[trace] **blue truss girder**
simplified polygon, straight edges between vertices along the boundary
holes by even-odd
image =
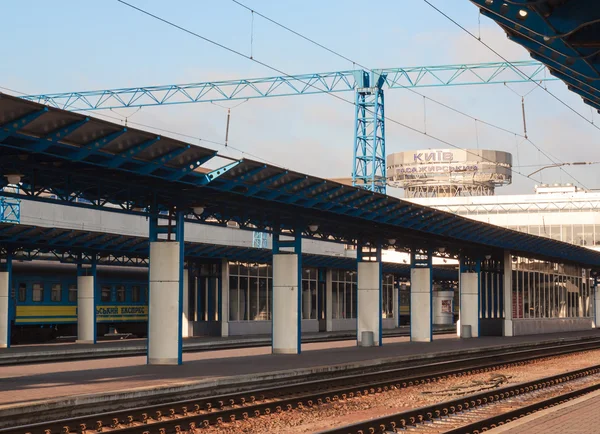
[[[120,154],[115,155],[112,161],[107,164],[107,167],[112,168],[117,168],[124,164],[128,162],[134,161],[135,156],[141,152],[148,148],[160,140],[160,136],[156,136],[156,137],[148,140],[132,148],[125,151]]]
[[[205,102],[326,93],[354,91],[358,87],[357,76],[367,72],[362,70],[343,71],[209,82],[127,88],[47,94],[24,96],[25,99],[68,110],[89,110]],[[505,82],[528,82],[528,76],[540,81],[555,79],[543,75],[543,66],[536,61],[519,61],[517,62],[502,62],[406,67],[377,69],[373,71],[386,76],[384,86],[390,88],[450,86],[484,84],[501,84]]]
[[[29,124],[48,111],[48,107],[44,107],[43,109],[30,113],[12,121],[6,124],[0,125],[0,140],[4,140],[5,138]]]
[[[88,156],[95,152],[99,152],[99,148],[110,143],[127,132],[127,127],[113,133],[110,133],[103,137],[95,140],[87,144],[79,150],[73,152],[70,156],[71,159],[75,161],[80,161],[84,159]]]

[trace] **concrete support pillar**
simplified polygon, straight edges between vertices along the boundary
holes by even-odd
[[[183,284],[182,305],[182,309],[181,328],[182,338],[187,338],[191,336],[190,329],[190,321],[189,298],[189,270],[184,268],[183,273]]]
[[[382,346],[382,283],[381,262],[370,262],[358,261],[358,284],[357,288],[358,292],[357,301],[357,342],[359,346],[362,345],[362,332],[373,332],[374,345],[378,346]]]
[[[182,330],[184,279],[184,213],[179,210],[171,216],[173,225],[158,226],[158,214],[151,215],[150,221],[149,288],[148,346],[147,363],[154,365],[177,365],[182,363]],[[162,233],[167,235],[167,240],[159,240],[158,235]],[[174,229],[175,235],[175,241],[171,241],[171,236]]]
[[[329,332],[333,331],[333,304],[332,281],[332,271],[329,267],[326,271],[325,301],[326,313],[326,331]]]
[[[300,290],[299,286],[300,270],[299,254],[294,253],[273,254],[273,316],[272,349],[273,354],[297,354],[301,352],[300,327]]]
[[[461,328],[466,325],[471,326],[471,333],[472,337],[479,337],[479,286],[480,272],[461,272],[459,292],[460,296],[460,308],[459,312]]]
[[[416,268],[411,268],[410,305],[410,325],[411,341],[418,342],[430,342],[432,339],[432,281],[431,277],[432,271],[430,267],[422,267]]]
[[[221,336],[225,337],[229,336],[229,268],[229,259],[222,259],[221,266],[221,304],[220,308],[221,312],[220,316],[221,324]]]
[[[10,346],[11,324],[9,312],[10,306],[10,274],[7,270],[0,272],[0,348],[7,348]]]
[[[503,305],[504,311],[503,332],[503,336],[513,336],[513,294],[512,271],[512,259],[510,251],[506,250],[504,251],[503,266]]]
[[[96,267],[94,263],[91,268],[84,268],[78,264],[77,291],[77,343],[96,343],[96,299],[95,295],[96,291]]]
[[[148,364],[171,365],[181,363],[181,322],[180,273],[181,261],[179,251],[179,242],[151,242],[150,247],[150,277],[148,351]]]

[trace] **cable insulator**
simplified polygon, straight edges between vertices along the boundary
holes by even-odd
[[[524,138],[526,139],[528,138],[527,133],[526,119],[525,112],[524,97],[522,97],[522,114],[523,122],[524,134]]]

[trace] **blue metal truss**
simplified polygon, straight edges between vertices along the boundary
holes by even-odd
[[[20,208],[21,200],[15,197],[9,198],[10,197],[1,196],[2,191],[9,191],[13,192],[18,195],[18,188],[14,187],[5,187],[4,189],[0,189],[0,223],[9,223],[20,224]]]
[[[267,248],[268,237],[268,233],[255,231],[253,233],[253,241],[252,246],[255,248]]]
[[[234,100],[355,91],[355,130],[353,151],[354,155],[352,174],[353,185],[386,194],[386,167],[384,99],[383,89],[453,86],[526,82],[532,79],[539,81],[556,79],[544,75],[545,69],[542,64],[534,61],[503,62],[407,67],[378,69],[370,71],[354,70],[261,78],[142,87],[35,95],[22,98],[67,110],[80,111]],[[130,160],[148,144],[144,143],[133,153],[129,153],[113,164],[120,165]],[[156,166],[150,163],[144,170],[151,174]]]

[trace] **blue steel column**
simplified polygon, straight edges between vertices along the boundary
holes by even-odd
[[[6,260],[4,266],[5,271],[7,274],[7,287],[7,299],[6,332],[6,348],[10,348],[11,342],[12,326],[12,322],[16,319],[15,299],[15,295],[13,291],[12,278],[12,252],[8,251],[6,256]]]
[[[178,315],[178,332],[177,336],[178,340],[178,364],[182,364],[182,323],[183,307],[184,279],[185,257],[184,223],[185,214],[181,211],[176,211],[176,219],[175,238],[179,245],[179,255],[180,259],[179,268],[179,292]]]
[[[149,223],[149,231],[148,254],[149,261],[148,268],[148,296],[147,303],[148,307],[147,332],[147,357],[146,364],[149,364],[150,346],[150,304],[151,300],[150,279],[150,269],[151,265],[150,254],[150,246],[152,242],[156,242],[158,239],[158,214],[155,207],[150,208]]]

